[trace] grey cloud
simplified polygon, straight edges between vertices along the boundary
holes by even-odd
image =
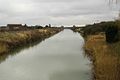
[[[112,20],[117,14],[120,7],[117,5],[118,6],[113,6],[112,4],[112,10],[108,4],[107,0],[11,0],[13,1],[7,0],[0,0],[0,21],[1,19],[0,25],[3,25],[9,23],[19,23],[36,24],[49,24],[49,23],[57,25],[57,24],[60,25],[60,24],[62,25],[79,24],[86,24],[94,22],[98,20],[100,21],[105,20]]]

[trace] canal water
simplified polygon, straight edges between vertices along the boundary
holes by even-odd
[[[44,41],[32,47],[27,48],[22,50],[15,55],[13,56],[9,56],[5,61],[0,64],[0,80],[90,80],[91,76],[90,70],[91,70],[90,66],[90,62],[87,57],[84,56],[84,52],[83,48],[84,42],[83,38],[81,37],[79,33],[75,33],[70,30],[65,30]]]

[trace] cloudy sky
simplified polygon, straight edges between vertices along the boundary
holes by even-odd
[[[24,24],[25,23],[31,25],[39,24],[43,25],[47,24],[60,25],[71,25],[75,24],[78,25],[82,25],[97,22],[102,21],[111,20],[115,19],[118,13],[118,4],[117,6],[113,4],[109,5],[109,1],[107,0],[0,0],[0,25],[5,25],[8,23],[20,23]]]

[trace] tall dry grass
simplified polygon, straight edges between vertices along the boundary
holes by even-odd
[[[87,37],[86,41],[85,48],[87,52],[91,58],[91,59],[93,62],[93,69],[94,79],[97,80],[120,80],[120,55],[119,57],[120,51],[120,42],[113,44],[107,44],[105,40],[105,36],[100,34],[98,35],[91,35]]]
[[[12,31],[6,32],[8,31],[2,32],[0,32],[0,55],[8,52],[14,48],[25,45],[26,44],[28,44],[34,42],[38,40],[42,40],[51,36],[61,31],[63,29],[57,28],[47,28],[45,29],[38,29],[23,31]]]

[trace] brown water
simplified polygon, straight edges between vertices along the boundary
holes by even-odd
[[[27,48],[22,50],[15,55],[13,56],[9,56],[5,61],[0,64],[0,80],[89,80],[91,77],[91,67],[89,66],[90,62],[84,55],[83,44],[84,46],[84,41],[82,37],[78,33],[74,33],[70,30],[64,30],[56,35],[36,45],[32,47]]]

